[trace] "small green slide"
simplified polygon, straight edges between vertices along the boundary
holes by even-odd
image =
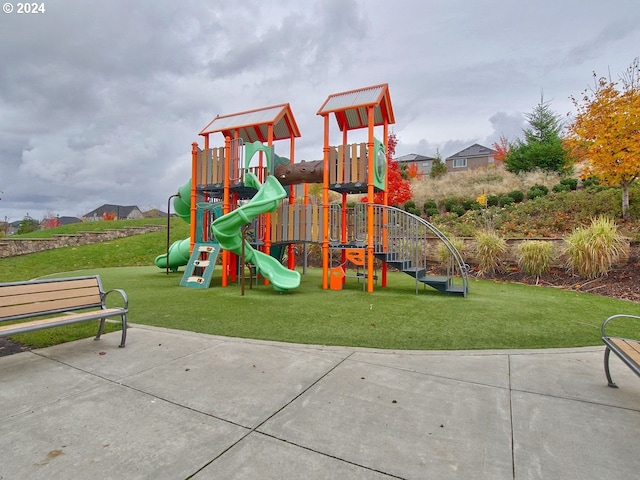
[[[169,248],[168,257],[168,266],[167,263],[167,253],[159,255],[155,258],[155,265],[160,268],[165,268],[169,267],[172,271],[177,271],[178,267],[186,265],[189,261],[190,257],[190,238],[175,241]],[[179,196],[174,199],[173,204],[176,214],[181,218],[188,223],[190,222],[191,186],[191,180],[190,180],[178,189]]]
[[[282,199],[286,197],[286,192],[275,176],[268,176],[263,185],[253,173],[247,172],[245,176],[245,185],[259,189],[257,193],[249,202],[235,210],[215,220],[211,226],[211,230],[221,247],[238,255],[242,255],[242,235],[241,230],[242,226],[250,222],[260,214],[276,210]],[[245,240],[244,245],[245,260],[255,265],[258,272],[271,282],[276,291],[286,291],[296,288],[300,285],[300,273],[289,269],[282,265],[279,260],[255,249]]]

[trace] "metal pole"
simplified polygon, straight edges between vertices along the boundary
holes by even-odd
[[[171,217],[170,215],[171,203],[171,199],[181,195],[178,193],[172,195],[168,197],[167,208],[167,232],[166,255],[166,274],[169,275],[169,260],[170,238],[170,221]]]

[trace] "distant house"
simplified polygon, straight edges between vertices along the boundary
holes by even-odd
[[[147,211],[143,212],[143,217],[146,218],[166,218],[168,214],[158,209],[152,209]]]
[[[394,159],[398,162],[399,167],[404,165],[408,167],[411,165],[416,165],[417,167],[416,173],[428,176],[431,170],[435,158],[412,153]]]
[[[54,216],[56,217],[51,216],[44,219],[40,223],[41,229],[55,228],[55,227],[67,225],[82,222],[82,219],[76,217],[64,216]]]
[[[4,230],[6,235],[13,235],[17,233],[22,223],[22,220],[12,222],[4,224]]]
[[[495,150],[478,144],[474,144],[451,156],[446,159],[446,163],[447,171],[451,173],[455,173],[496,164],[494,157],[497,153]]]
[[[57,217],[59,221],[59,225],[61,226],[82,222],[82,219],[76,217],[66,216],[59,216],[61,217]]]
[[[100,207],[84,215],[83,216],[83,221],[98,221],[108,219],[122,220],[123,219],[139,219],[144,217],[140,209],[136,206],[125,206],[119,205],[105,204]]]

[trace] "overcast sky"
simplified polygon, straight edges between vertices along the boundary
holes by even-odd
[[[511,140],[522,135],[523,113],[531,112],[543,95],[557,114],[564,116],[572,110],[570,95],[578,96],[593,83],[593,71],[616,80],[640,53],[640,3],[636,0],[392,0],[139,0],[44,0],[45,13],[16,14],[17,2],[9,1],[15,12],[0,14],[0,220],[20,220],[27,214],[39,220],[46,214],[78,217],[105,203],[166,209],[166,199],[190,177],[190,146],[201,129],[215,116],[289,102],[303,137],[296,141],[296,160],[322,158],[322,119],[315,113],[329,94],[388,82],[396,120],[392,128],[399,138],[396,156],[412,153],[446,157],[476,142],[489,147],[502,134]]]

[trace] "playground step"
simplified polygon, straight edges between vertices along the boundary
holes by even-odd
[[[409,268],[404,268],[402,271],[407,274],[415,278],[419,279],[424,276],[424,275],[426,271],[424,268],[416,267],[407,267]]]
[[[398,269],[403,271],[412,267],[413,263],[411,259],[404,258],[400,253],[396,252],[389,252],[385,253],[376,253],[375,257],[392,266]]]
[[[414,267],[412,261],[407,259],[402,258],[400,253],[396,252],[382,253],[375,254],[375,257],[385,262],[390,266],[397,269],[414,278],[418,281],[435,289],[442,293],[466,296],[466,291],[465,286],[452,285],[452,277],[444,276],[426,275],[426,269],[422,267]]]
[[[414,263],[410,260],[406,259],[397,259],[395,260],[386,260],[385,262],[392,267],[404,272],[412,268]]]
[[[460,285],[451,285],[451,277],[445,276],[433,276],[429,275],[427,276],[417,277],[418,281],[425,284],[430,286],[435,289],[443,293],[457,295],[465,295],[465,290],[464,286]]]

